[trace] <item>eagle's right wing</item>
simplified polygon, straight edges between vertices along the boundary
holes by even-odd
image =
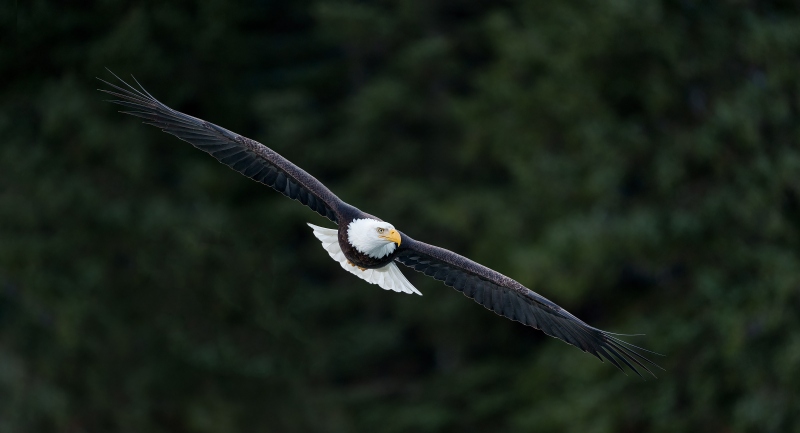
[[[641,376],[636,365],[655,376],[647,364],[660,368],[657,364],[642,355],[639,351],[654,353],[630,344],[616,337],[611,333],[590,326],[556,304],[510,278],[451,251],[414,240],[403,234],[399,252],[395,260],[456,289],[497,314],[540,330],[601,359],[605,358],[622,371],[622,363]]]

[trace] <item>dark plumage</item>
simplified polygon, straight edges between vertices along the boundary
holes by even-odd
[[[112,102],[131,108],[125,113],[144,118],[145,122],[173,135],[214,156],[217,160],[250,178],[269,186],[286,196],[299,201],[338,225],[339,248],[351,264],[364,268],[375,269],[397,262],[444,282],[495,313],[543,331],[601,359],[607,359],[622,371],[625,365],[638,374],[637,366],[652,374],[648,365],[659,367],[640,353],[645,350],[623,341],[612,334],[590,326],[557,305],[513,280],[501,274],[450,251],[414,240],[400,232],[401,243],[391,253],[377,258],[366,255],[353,246],[348,236],[348,226],[353,220],[362,219],[380,220],[342,201],[318,180],[262,144],[205,121],[171,109],[154,98],[141,87],[137,90],[120,79],[125,88],[101,80],[115,90],[100,90],[117,98]]]
[[[555,337],[575,346],[601,359],[606,358],[622,370],[621,362],[638,373],[633,363],[652,373],[645,364],[657,365],[636,351],[645,350],[621,340],[609,333],[590,326],[554,303],[520,284],[515,280],[448,250],[420,242],[403,235],[403,240],[395,260],[405,265],[443,282],[497,314],[541,330],[550,336]]]

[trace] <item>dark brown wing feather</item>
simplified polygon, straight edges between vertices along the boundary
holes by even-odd
[[[499,273],[448,250],[416,241],[403,235],[401,246],[395,259],[401,263],[445,283],[497,314],[541,330],[546,334],[564,341],[603,360],[605,358],[621,370],[626,366],[641,376],[636,366],[640,367],[654,376],[648,365],[661,368],[638,351],[654,353],[630,344],[619,339],[612,334],[590,326],[554,303],[511,279]]]
[[[214,124],[171,109],[151,96],[144,88],[136,89],[117,77],[125,87],[121,87],[101,80],[115,90],[98,89],[117,98],[111,102],[133,109],[124,113],[144,118],[146,123],[158,127],[163,131],[173,135],[214,156],[218,161],[255,180],[271,187],[286,196],[299,201],[337,224],[340,209],[344,203],[319,181],[275,152],[262,144],[232,132]]]

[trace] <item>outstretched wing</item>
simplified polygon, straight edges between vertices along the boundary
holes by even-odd
[[[622,371],[622,363],[641,376],[636,365],[655,376],[646,364],[661,368],[638,351],[651,352],[621,340],[612,334],[590,326],[554,303],[506,276],[450,251],[414,240],[403,234],[400,250],[395,259],[401,263],[445,283],[473,299],[478,303],[500,315],[541,330],[548,335],[562,340],[603,360],[604,357]]]
[[[175,136],[212,155],[219,161],[248,177],[273,188],[287,197],[297,200],[336,223],[343,202],[318,180],[261,143],[244,137],[214,124],[171,109],[151,96],[141,85],[137,89],[115,76],[125,87],[118,86],[99,79],[115,90],[97,89],[118,98],[111,102],[133,109],[125,113],[146,119],[145,123],[158,127],[164,131]]]

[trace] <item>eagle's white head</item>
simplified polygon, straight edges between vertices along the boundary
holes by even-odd
[[[392,253],[401,242],[400,234],[394,228],[392,224],[374,219],[356,219],[349,224],[347,230],[348,242],[360,252],[374,258],[379,258],[384,257]]]

